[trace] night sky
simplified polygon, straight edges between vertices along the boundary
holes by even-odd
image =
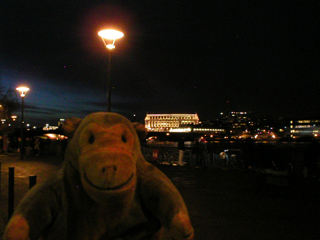
[[[25,98],[26,106],[25,118],[27,122],[33,125],[49,123],[55,125],[60,118],[83,117],[91,112],[106,111],[107,93],[107,51],[97,32],[102,29],[113,28],[124,32],[124,37],[116,41],[116,47],[113,53],[111,65],[112,97],[112,111],[120,113],[132,120],[133,113],[137,115],[137,119],[142,121],[147,113],[198,113],[201,120],[218,118],[220,112],[232,111],[253,111],[257,116],[266,115],[276,119],[283,117],[287,118],[319,116],[319,81],[320,71],[319,50],[320,0],[288,1],[229,0],[189,1],[139,1],[94,1],[49,1],[1,0],[0,6],[0,82],[6,87],[15,88],[20,85],[26,85],[31,89]]]

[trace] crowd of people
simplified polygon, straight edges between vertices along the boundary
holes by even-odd
[[[67,144],[67,139],[55,139],[53,140],[48,137],[41,137],[38,136],[34,137],[29,137],[25,138],[22,150],[26,156],[38,156],[46,154],[52,154],[58,157],[63,158],[64,152],[66,148]],[[0,148],[2,153],[9,153],[20,152],[22,143],[21,141],[21,137],[14,137],[0,136]]]

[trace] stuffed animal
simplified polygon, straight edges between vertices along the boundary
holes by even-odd
[[[127,118],[115,113],[100,113],[92,113],[83,119],[73,118],[67,120],[63,130],[73,135],[67,146],[64,165],[52,178],[43,184],[38,184],[29,191],[19,205],[10,220],[5,230],[4,239],[8,240],[37,239],[41,236],[44,239],[56,240],[71,239],[101,240],[106,239],[118,240],[125,239],[131,240],[138,239],[161,239],[165,228],[176,239],[191,240],[195,236],[184,201],[178,191],[169,179],[159,170],[143,158],[141,151],[137,131],[144,134],[144,130],[138,125],[133,125]]]

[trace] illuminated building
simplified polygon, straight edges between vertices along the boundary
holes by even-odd
[[[184,133],[188,133],[190,132],[203,134],[224,133],[225,129],[215,127],[211,125],[207,125],[199,124],[199,118],[197,114],[147,114],[145,121],[145,126],[149,132],[161,132]]]
[[[197,125],[199,126],[194,126],[193,131],[195,133],[212,134],[220,134],[225,133],[225,129],[221,128],[213,127],[215,126],[205,125],[207,126],[201,125]]]
[[[145,118],[145,126],[148,131],[161,132],[191,132],[191,125],[195,125],[199,124],[199,118],[197,114],[147,114]]]
[[[49,131],[56,130],[60,127],[56,126],[51,126],[48,124],[46,124],[43,128],[42,130],[45,131]]]
[[[320,137],[320,119],[306,119],[302,120],[291,120],[290,123],[290,135],[292,138],[309,136]]]
[[[252,120],[252,114],[251,112],[243,111],[235,112],[237,111],[233,111],[225,113],[220,113],[220,120],[225,126],[229,135],[236,136],[240,136],[245,138],[251,136],[252,136],[252,130],[254,126],[254,124]]]
[[[225,120],[223,121],[228,122],[232,123],[234,122],[243,123],[247,123],[251,118],[251,113],[249,112],[237,112],[231,111],[233,112],[229,112],[226,114],[221,112],[220,114],[221,116],[221,120]]]

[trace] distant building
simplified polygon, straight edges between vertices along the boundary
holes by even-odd
[[[242,111],[240,112],[233,111],[225,113],[220,113],[220,120],[223,124],[224,125],[227,132],[230,136],[234,136],[249,137],[253,135],[252,132],[254,125],[252,118],[252,113],[250,112]]]
[[[56,130],[60,127],[56,126],[51,126],[48,124],[46,124],[43,128],[42,130],[45,131],[49,131]]]
[[[320,137],[320,119],[304,119],[302,120],[291,120],[290,123],[290,137],[294,138],[301,137],[307,137],[305,136],[314,137]]]
[[[217,134],[224,133],[226,130],[209,124],[200,124],[199,118],[197,114],[147,114],[145,121],[145,126],[149,132],[164,132],[187,133],[192,132],[202,134]]]
[[[147,114],[145,118],[145,126],[148,131],[161,132],[187,132],[191,131],[190,125],[198,125],[199,123],[199,119],[198,114],[194,113],[196,114]]]
[[[46,124],[43,128],[44,131],[50,131],[59,129],[64,123],[65,121],[65,119],[60,119],[58,122],[58,126],[51,126],[48,124]]]
[[[251,113],[246,111],[238,112],[233,111],[231,112],[225,113],[221,112],[220,115],[220,119],[224,121],[224,122],[235,123],[233,122],[242,123],[246,123],[250,121],[251,119]]]
[[[210,134],[220,135],[221,134],[225,134],[225,129],[221,127],[213,125],[214,124],[198,124],[200,125],[193,126],[193,133]]]

